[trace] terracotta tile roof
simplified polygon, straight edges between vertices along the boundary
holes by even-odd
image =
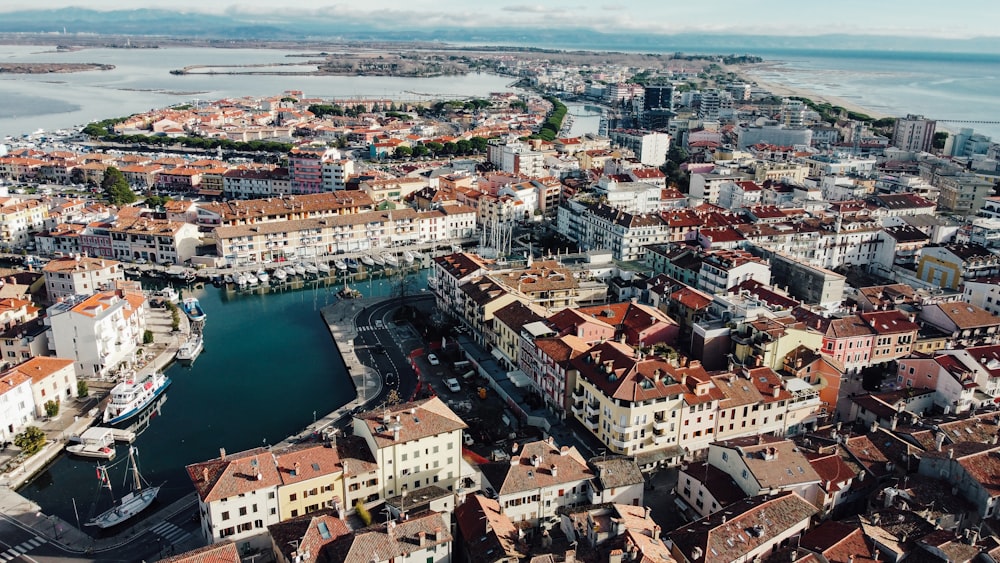
[[[644,483],[644,477],[636,462],[635,458],[627,456],[606,455],[591,458],[588,463],[595,476],[596,483],[604,490]]]
[[[735,561],[761,546],[770,544],[774,538],[781,536],[784,532],[809,520],[818,510],[796,493],[792,492],[774,496],[759,496],[739,501],[707,517],[681,527],[668,534],[675,546],[692,563],[713,563],[717,561]],[[694,557],[695,551],[699,552],[700,557]]]
[[[745,379],[734,374],[723,374],[712,377],[716,387],[720,390],[725,398],[719,403],[719,410],[733,408],[738,406],[763,403],[763,397],[757,387]]]
[[[0,395],[4,394],[16,388],[20,385],[31,381],[31,378],[27,375],[19,371],[14,371],[12,370],[0,375]]]
[[[535,345],[539,352],[550,358],[557,364],[562,365],[588,350],[590,346],[580,338],[574,335],[563,335],[563,336],[548,338],[539,338],[535,340]]]
[[[400,442],[410,441],[467,428],[466,424],[437,397],[398,405],[383,412],[367,412],[355,416],[364,422],[373,437],[377,448],[390,447]],[[393,429],[397,424],[399,428],[399,440],[394,440]]]
[[[522,493],[563,484],[573,484],[593,478],[593,473],[575,447],[559,447],[544,441],[536,441],[524,445],[509,461],[495,462],[479,465],[483,475],[494,488],[501,497]]]
[[[184,553],[159,560],[162,563],[241,563],[242,559],[234,542],[230,540],[224,540],[224,541],[192,550]]]
[[[281,484],[281,478],[270,451],[264,448],[257,448],[203,462],[187,465],[186,470],[203,503],[209,503],[258,490],[276,487]]]
[[[302,563],[314,563],[328,560],[324,553],[326,546],[340,538],[351,535],[351,530],[344,521],[339,518],[330,510],[320,510],[301,517],[269,525],[268,530],[274,545],[283,552],[285,561],[294,561]],[[302,557],[297,560],[296,556]]]
[[[457,279],[462,279],[485,267],[485,263],[478,256],[464,252],[435,257],[434,261],[450,275]]]
[[[365,192],[356,190],[346,190],[326,193],[298,195],[284,197],[246,200],[233,200],[226,202],[216,202],[200,204],[200,208],[219,215],[223,221],[281,218],[293,213],[308,216],[314,214],[338,211],[355,207],[363,209],[373,209],[374,203],[370,195]],[[266,177],[270,175],[270,171],[234,170],[226,173],[226,177],[239,175],[256,177],[262,174]]]
[[[748,445],[744,442],[736,442],[742,444],[735,448],[741,453],[741,458],[749,471],[762,489],[772,489],[776,490],[786,487],[820,482],[822,480],[810,464],[808,460],[792,440],[763,441],[759,444]],[[729,442],[715,442],[720,447],[725,447]]]
[[[515,301],[501,308],[494,312],[494,323],[500,322],[512,329],[515,333],[520,334],[521,328],[526,324],[534,322],[545,321],[544,317],[540,316],[532,309],[519,301]]]
[[[61,358],[36,356],[18,365],[11,368],[0,376],[3,377],[15,371],[27,376],[31,379],[33,383],[39,383],[48,377],[61,370],[74,364],[74,360]]]
[[[379,524],[356,531],[353,535],[342,536],[327,547],[331,560],[349,562],[392,561],[398,558],[406,558],[412,553],[429,547],[447,545],[453,541],[446,520],[438,513],[430,512],[398,523]],[[420,546],[420,536],[422,532],[424,539],[424,545]]]
[[[670,295],[671,300],[675,301],[683,305],[689,309],[696,311],[706,308],[713,302],[713,298],[707,294],[693,288],[688,287],[684,287]]]
[[[517,560],[525,555],[519,536],[519,530],[502,511],[498,502],[477,494],[468,496],[463,504],[455,508],[455,519],[473,563],[492,563],[504,555]]]
[[[822,480],[822,487],[828,494],[839,490],[856,477],[854,470],[842,458],[840,452],[836,451],[829,454],[807,454],[806,456],[810,464]]]
[[[81,255],[77,257],[70,257],[56,258],[47,263],[43,268],[43,272],[55,273],[81,271],[86,271],[101,270],[113,267],[119,265],[119,262],[110,259],[96,258]]]
[[[506,288],[486,277],[482,277],[473,279],[459,287],[460,291],[465,294],[468,300],[480,306],[487,304],[509,293]]]
[[[275,450],[275,458],[282,483],[286,485],[307,480],[326,475],[336,474],[343,470],[338,451],[334,448],[321,444],[310,444],[293,446],[287,449]]]
[[[675,396],[685,393],[686,389],[679,382],[686,377],[686,370],[674,367],[662,359],[656,358],[636,359],[634,351],[630,346],[614,341],[607,341],[594,346],[586,353],[579,356],[570,362],[579,373],[579,377],[584,378],[600,390],[605,396],[623,401],[635,402]]]
[[[707,488],[720,507],[724,507],[748,497],[729,474],[703,461],[697,462],[689,463],[687,469],[683,471]]]
[[[919,331],[919,326],[908,319],[901,311],[888,311],[860,313],[859,314],[869,325],[873,329],[879,334],[895,334]]]
[[[832,520],[828,520],[802,535],[798,545],[804,548],[821,553],[829,563],[857,563],[873,561],[873,553],[867,542],[860,526],[848,524]]]
[[[995,326],[1000,325],[1000,318],[993,314],[975,305],[958,302],[953,303],[944,303],[927,306],[925,309],[931,309],[936,308],[956,326],[960,330]]]

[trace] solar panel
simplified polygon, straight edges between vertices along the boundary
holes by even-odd
[[[325,522],[318,522],[317,527],[322,539],[326,540],[331,538],[331,534]]]

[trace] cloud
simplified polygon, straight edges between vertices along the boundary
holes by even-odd
[[[563,9],[545,7],[540,5],[512,5],[501,8],[502,11],[521,13],[550,14],[562,13]]]

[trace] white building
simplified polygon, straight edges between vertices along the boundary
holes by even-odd
[[[45,403],[52,401],[59,403],[63,401],[71,401],[77,394],[77,379],[73,365],[73,360],[63,358],[43,357],[34,357],[6,371],[0,378],[1,379],[15,372],[23,374],[30,377],[33,400],[35,407],[35,416],[39,419],[46,417]]]
[[[282,479],[275,461],[269,449],[257,448],[228,456],[223,448],[220,452],[220,457],[212,460],[187,466],[188,475],[194,485],[199,497],[199,509],[203,539],[210,544],[230,540],[235,542],[244,552],[248,548],[266,550],[271,546],[266,526],[280,522],[279,505],[277,491]]]
[[[483,475],[484,486],[488,483],[497,493],[497,499],[504,512],[516,526],[520,522],[527,522],[534,525],[554,516],[558,508],[589,503],[590,480],[595,476],[575,447],[556,447],[551,438],[547,441],[539,441],[526,444],[512,455],[509,461],[502,461],[479,465]]]
[[[122,362],[132,358],[137,348],[141,345],[146,325],[146,299],[139,293],[107,291],[88,296],[74,296],[48,308],[46,322],[49,327],[49,348],[57,357],[73,359],[77,377],[105,377]]]
[[[362,437],[374,454],[379,470],[379,479],[382,489],[382,498],[387,498],[428,485],[436,485],[451,491],[455,490],[461,475],[463,431],[468,426],[439,399],[435,398],[398,405],[393,408],[359,414],[353,421],[354,435]]]
[[[670,147],[670,135],[660,132],[633,130],[614,130],[608,133],[613,143],[624,148],[630,149],[644,166],[658,167],[664,164]]]
[[[49,299],[53,301],[74,295],[90,295],[96,292],[111,289],[116,281],[124,281],[124,270],[118,261],[86,257],[77,255],[68,257],[54,259],[45,265],[42,270]]]
[[[19,371],[12,370],[0,376],[0,439],[6,442],[11,442],[28,424],[34,420],[35,406],[31,386],[31,378]]]
[[[762,200],[763,191],[761,186],[751,181],[740,181],[738,182],[724,182],[719,185],[718,205],[726,209],[735,210],[746,207],[752,207],[760,204]]]
[[[118,221],[110,230],[113,254],[116,259],[127,261],[143,259],[156,264],[181,264],[193,257],[201,240],[198,228],[195,224],[142,218]]]

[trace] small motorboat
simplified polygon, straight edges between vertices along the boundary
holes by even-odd
[[[408,264],[412,264],[414,262],[415,258],[414,256],[410,251],[406,250],[407,251],[404,251],[402,256],[403,256],[404,261]]]
[[[317,267],[321,275],[328,275],[331,270],[330,265],[325,262],[318,262]]]
[[[348,269],[347,265],[345,261],[341,259],[337,259],[333,262],[337,270],[341,271],[345,271]]]
[[[360,257],[361,262],[366,266],[370,267],[375,265],[375,262],[372,257],[366,254]]]
[[[306,272],[306,267],[301,263],[296,263],[293,267],[296,274],[300,276],[304,276]]]
[[[236,284],[240,287],[245,287],[248,283],[247,276],[243,273],[239,273],[236,278]]]
[[[353,271],[357,271],[359,267],[359,263],[357,259],[352,257],[345,260],[347,266],[349,270]]]
[[[268,283],[270,279],[270,275],[263,268],[256,273],[256,276],[260,283],[264,284]]]
[[[223,279],[226,284],[232,284],[234,283],[234,279],[232,275],[230,274],[226,274]]]
[[[295,268],[291,265],[287,265],[280,269],[282,269],[289,276],[294,276],[297,274]]]
[[[246,275],[247,284],[251,287],[255,287],[259,285],[259,279],[253,272],[248,272]]]
[[[206,320],[207,316],[200,304],[199,299],[192,297],[183,299],[181,306],[183,311],[191,321],[198,322]]]
[[[283,282],[287,280],[288,274],[284,269],[279,267],[274,270],[273,275],[275,279],[279,282]]]
[[[308,263],[304,265],[306,275],[311,276],[318,276],[319,270],[315,264],[311,263]]]
[[[372,256],[375,265],[382,267],[386,266],[386,261],[385,259],[382,255],[376,254]]]
[[[177,359],[182,362],[190,363],[194,361],[201,352],[203,348],[203,338],[199,335],[195,335],[180,346],[176,355]]]
[[[389,253],[382,254],[386,265],[390,267],[398,267],[399,263],[398,259],[393,255]]]

